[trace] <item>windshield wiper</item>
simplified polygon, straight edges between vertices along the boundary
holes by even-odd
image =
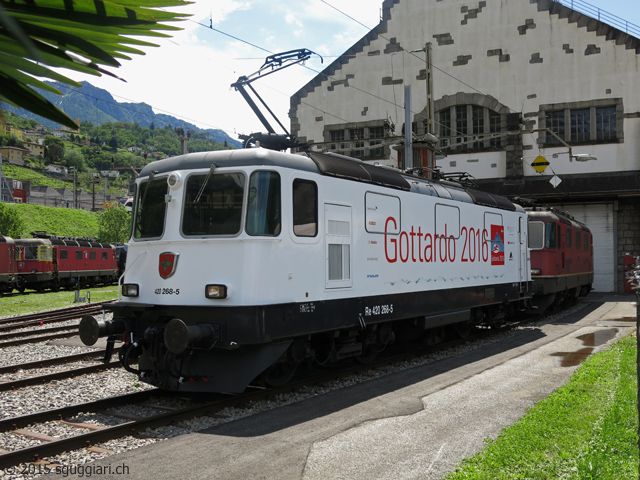
[[[212,174],[218,166],[215,162],[211,164],[210,168],[196,197],[194,200],[194,203],[198,204],[208,183]]]

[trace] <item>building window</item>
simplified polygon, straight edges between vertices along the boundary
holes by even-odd
[[[541,116],[544,120],[544,126],[550,130],[567,143],[580,144],[618,142],[622,136],[622,123],[618,124],[622,119],[622,100],[598,100],[591,102],[578,102],[567,106],[563,105],[564,108],[556,108],[552,105],[541,106]],[[561,145],[564,143],[547,132],[544,136],[544,145],[549,146]]]
[[[369,146],[382,145],[382,140],[384,137],[384,129],[383,125],[378,127],[373,127],[369,128]],[[384,156],[384,149],[382,146],[377,148],[372,148],[369,152],[369,157],[379,158]],[[379,138],[380,140],[374,140]]]
[[[596,140],[598,141],[617,140],[616,129],[616,107],[605,107],[601,108],[596,108]]]
[[[358,128],[354,129],[349,129],[349,139],[350,137],[352,147],[356,149],[350,152],[350,156],[357,158],[362,158],[365,156],[365,152],[363,149],[365,145],[363,138],[363,133],[361,129]]]
[[[383,144],[383,139],[385,135],[385,129],[382,123],[378,126],[362,127],[356,126],[353,128],[343,128],[335,130],[329,130],[325,132],[325,141],[328,141],[328,150],[337,153],[364,160],[368,160],[385,157],[385,150]]]
[[[444,150],[467,151],[474,151],[501,148],[501,114],[487,108],[475,105],[455,105],[441,110],[436,113],[436,123],[438,127],[440,140],[439,147]]]

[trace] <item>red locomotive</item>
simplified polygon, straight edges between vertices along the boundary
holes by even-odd
[[[548,207],[527,208],[529,231],[529,243],[531,259],[531,273],[535,290],[534,302],[540,308],[545,308],[550,305],[559,305],[572,302],[591,291],[594,277],[593,240],[590,230],[583,224],[577,221],[567,213]]]
[[[34,289],[41,292],[48,288],[56,291],[62,288],[72,288],[80,286],[91,286],[99,284],[109,284],[115,282],[118,277],[118,270],[115,246],[107,243],[99,243],[97,239],[64,237],[46,234],[42,232],[32,232],[34,238],[28,239],[16,239],[18,283],[16,289],[22,293],[27,288]]]
[[[16,250],[14,239],[0,234],[0,295],[3,293],[12,291],[17,285],[17,273]]]

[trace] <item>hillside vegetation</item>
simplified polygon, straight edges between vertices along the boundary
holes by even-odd
[[[20,235],[21,238],[31,238],[30,232],[37,231],[44,231],[49,234],[53,234],[62,236],[85,237],[98,237],[99,228],[98,217],[98,213],[77,209],[46,207],[28,204],[5,204],[11,209],[17,212],[24,223],[24,228]]]

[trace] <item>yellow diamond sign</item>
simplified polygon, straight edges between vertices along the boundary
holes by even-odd
[[[532,163],[531,166],[539,173],[543,173],[546,168],[550,164],[546,158],[542,156],[538,156]]]

